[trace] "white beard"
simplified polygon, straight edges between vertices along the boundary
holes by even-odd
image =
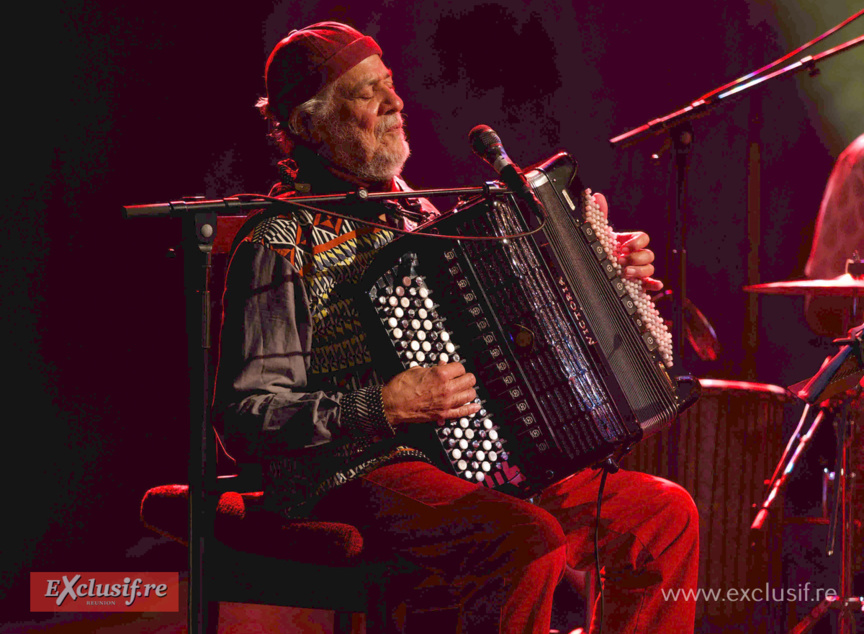
[[[321,144],[320,152],[338,166],[364,180],[376,182],[386,182],[399,175],[410,154],[410,149],[405,137],[403,127],[389,134],[389,139],[382,141],[386,131],[394,125],[404,123],[401,114],[397,113],[385,117],[379,122],[374,133],[374,138],[368,133],[360,132],[354,125],[336,120],[332,115],[324,116],[317,127],[328,131],[323,135],[326,140]]]

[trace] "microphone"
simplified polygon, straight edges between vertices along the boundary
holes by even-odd
[[[545,217],[543,207],[525,177],[521,169],[509,158],[497,133],[486,125],[477,125],[469,133],[469,139],[473,152],[490,165],[501,178],[505,185],[516,195],[528,204],[532,211],[541,219]]]

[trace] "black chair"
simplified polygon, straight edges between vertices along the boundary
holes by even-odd
[[[335,611],[334,634],[347,634],[352,629],[352,613],[366,614],[366,634],[383,634],[395,631],[393,612],[386,599],[387,563],[366,560],[362,535],[355,527],[341,523],[285,520],[262,509],[260,469],[255,465],[243,466],[236,475],[215,476],[215,435],[208,422],[200,424],[201,416],[208,417],[212,380],[209,371],[218,348],[219,319],[212,323],[208,315],[221,315],[221,301],[230,246],[245,217],[237,216],[184,216],[184,256],[187,284],[187,308],[193,373],[190,484],[161,485],[147,491],[141,503],[141,521],[150,529],[190,547],[189,634],[217,633],[219,602],[251,603]],[[195,328],[201,329],[203,311],[206,345],[198,349]],[[200,274],[202,253],[207,270],[203,282],[194,278]],[[204,402],[196,405],[196,381]]]
[[[354,526],[339,523],[308,521],[287,521],[261,509],[261,492],[236,492],[238,477],[223,477],[218,479],[223,492],[218,497],[212,530],[204,540],[205,565],[204,578],[200,580],[203,600],[201,605],[206,625],[202,628],[209,634],[218,632],[219,602],[247,603],[331,610],[335,612],[334,634],[351,633],[351,613],[364,613],[366,617],[366,633],[371,634],[393,631],[391,609],[386,600],[386,567],[382,562],[365,562],[362,536]],[[147,527],[188,546],[189,485],[164,485],[148,490],[141,503],[141,519]],[[194,631],[196,614],[190,614],[190,631]]]

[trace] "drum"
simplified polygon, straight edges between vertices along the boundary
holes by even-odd
[[[761,535],[751,534],[750,526],[767,493],[766,481],[770,479],[782,453],[784,419],[795,398],[784,389],[774,385],[700,378],[702,397],[669,428],[642,441],[621,462],[622,467],[664,477],[687,489],[695,501],[700,515],[700,553],[699,588],[719,590],[765,588],[765,582],[776,588],[783,587],[779,545],[764,540],[779,540],[778,524],[783,504],[777,504]],[[699,599],[696,620],[729,624],[749,617],[755,602]]]

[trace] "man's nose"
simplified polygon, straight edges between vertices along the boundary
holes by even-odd
[[[385,95],[381,103],[381,114],[392,114],[401,112],[404,107],[404,103],[395,91],[395,88],[385,88]]]

